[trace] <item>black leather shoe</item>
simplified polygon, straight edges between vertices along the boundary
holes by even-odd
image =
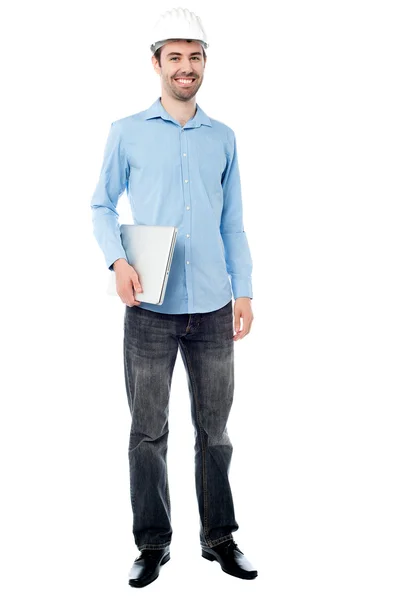
[[[244,579],[254,579],[259,574],[253,567],[238,547],[234,540],[230,539],[213,547],[202,547],[202,556],[208,560],[212,561],[217,560],[221,566],[222,570],[230,575]]]
[[[165,548],[154,550],[146,549],[142,550],[140,556],[136,558],[129,573],[129,585],[133,587],[143,587],[151,583],[158,577],[161,566],[170,560],[169,546]]]

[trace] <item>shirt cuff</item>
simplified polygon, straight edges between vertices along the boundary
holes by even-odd
[[[106,257],[106,263],[109,270],[114,271],[113,266],[112,266],[115,261],[120,258],[124,258],[127,262],[127,259],[126,254],[118,252],[116,254],[112,255]]]
[[[231,280],[234,299],[236,299],[239,297],[244,297],[253,298],[252,281],[252,277],[242,277],[232,276]]]

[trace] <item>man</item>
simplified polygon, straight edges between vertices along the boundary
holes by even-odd
[[[186,371],[195,436],[195,476],[200,522],[200,542],[203,558],[218,561],[225,573],[245,579],[253,579],[257,573],[233,540],[232,532],[238,529],[228,475],[233,448],[227,432],[227,422],[233,399],[234,377],[234,342],[248,335],[254,317],[251,309],[252,289],[252,261],[242,221],[242,204],[235,135],[228,126],[207,116],[196,103],[196,94],[203,82],[208,44],[200,19],[186,9],[178,8],[165,13],[156,25],[151,46],[153,66],[161,81],[162,94],[150,108],[112,123],[105,151],[100,178],[92,199],[94,234],[104,254],[108,268],[115,270],[117,293],[126,305],[124,323],[124,367],[127,396],[132,419],[129,443],[130,488],[135,542],[141,554],[134,562],[129,574],[129,585],[142,588],[156,579],[163,564],[169,560],[172,531],[166,457],[167,452],[169,397],[175,360],[179,348]],[[126,188],[136,224],[177,226],[178,234],[163,305],[140,302],[136,297],[142,290],[137,272],[128,263],[121,243],[116,204]],[[233,326],[232,291],[235,299]]]

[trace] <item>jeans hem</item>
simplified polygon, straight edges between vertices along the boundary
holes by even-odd
[[[167,548],[170,544],[170,542],[162,544],[145,544],[138,546],[138,550],[140,551],[145,550],[154,550]]]
[[[232,534],[228,534],[228,535],[222,537],[215,540],[209,540],[209,541],[208,545],[201,541],[201,543],[200,543],[202,548],[206,548],[213,547],[223,542],[234,538]]]

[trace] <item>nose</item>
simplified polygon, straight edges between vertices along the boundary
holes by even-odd
[[[188,57],[186,58],[182,58],[181,60],[180,67],[182,72],[186,74],[192,73],[193,72],[192,65],[189,58]]]

